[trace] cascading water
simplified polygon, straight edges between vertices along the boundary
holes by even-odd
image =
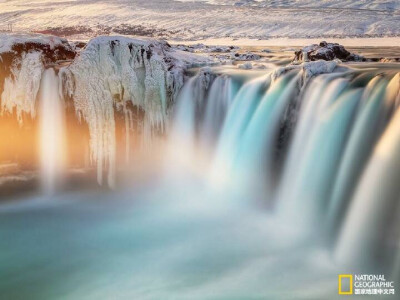
[[[237,91],[235,82],[228,76],[218,76],[215,80],[210,88],[209,94],[206,100],[206,105],[203,123],[201,130],[201,136],[200,138],[204,147],[213,147],[218,139],[220,131],[224,121],[227,112],[233,100],[233,97]]]
[[[235,157],[237,144],[250,120],[252,115],[256,109],[263,93],[270,83],[270,77],[264,77],[255,79],[243,85],[234,97],[232,105],[228,111],[220,135],[217,145],[216,152],[215,165],[212,172],[213,181],[222,182],[226,180],[226,174],[230,172],[232,167],[232,163]]]
[[[397,68],[347,68],[332,62],[318,61],[269,70],[264,74],[217,68],[204,68],[185,82],[173,107],[173,114],[163,110],[163,121],[169,131],[159,150],[166,162],[160,176],[146,178],[130,176],[129,187],[122,186],[109,194],[80,194],[74,203],[42,208],[52,217],[43,221],[35,214],[11,212],[12,223],[0,220],[0,229],[22,238],[15,241],[10,235],[0,240],[0,246],[6,258],[4,270],[13,270],[12,261],[22,261],[20,280],[0,280],[12,297],[15,289],[25,282],[21,293],[27,294],[31,286],[38,287],[32,292],[39,299],[61,291],[67,293],[65,299],[83,299],[91,292],[88,298],[115,297],[117,290],[130,299],[297,299],[337,299],[337,274],[380,273],[400,284],[399,216],[400,138],[400,76]],[[45,189],[53,192],[62,171],[62,164],[63,108],[58,93],[58,78],[53,69],[45,70],[40,89],[42,176]],[[122,142],[114,137],[114,118],[110,118],[115,112],[111,101],[105,110],[91,110],[84,106],[94,128],[91,139],[100,143],[95,152],[104,160],[96,162],[101,165],[112,156],[100,153]],[[24,261],[24,251],[18,251],[21,240],[32,249],[31,260]],[[36,226],[35,238],[15,224],[22,223]],[[50,271],[37,272],[30,267],[43,261],[48,262]],[[81,75],[83,89],[79,95],[80,105],[86,103],[84,91],[91,87]],[[85,280],[85,288],[75,288],[77,280]],[[94,96],[94,104],[101,100],[104,90]],[[114,138],[98,139],[97,134],[109,134]],[[153,162],[154,156],[147,154],[142,158]],[[90,218],[76,218],[82,213]]]
[[[387,81],[377,86],[377,90],[372,92],[365,106],[365,114],[371,114],[372,110],[369,106],[375,106],[375,114],[381,114],[381,118],[371,118],[372,125],[366,126],[364,134],[369,136],[373,133],[384,133],[375,139],[376,143],[371,148],[370,160],[366,160],[365,170],[360,176],[359,184],[354,189],[354,194],[344,223],[341,231],[336,251],[337,258],[345,263],[353,262],[381,269],[387,272],[389,268],[397,280],[400,273],[398,261],[400,250],[399,251],[398,221],[400,189],[398,182],[400,175],[400,162],[399,158],[400,144],[400,112],[399,108],[400,90],[400,77],[398,73],[389,83]],[[378,127],[371,132],[370,127],[374,125]],[[389,117],[394,113],[393,119]],[[364,117],[364,115],[360,115],[360,119]],[[359,131],[355,131],[358,137]],[[361,144],[364,148],[367,144]]]
[[[211,185],[223,181],[227,190],[234,191],[236,198],[257,200],[272,204],[274,216],[289,226],[320,232],[329,247],[334,243],[336,262],[364,269],[371,266],[365,262],[382,263],[382,259],[388,252],[393,253],[385,259],[385,263],[399,257],[398,241],[396,216],[399,191],[396,180],[399,176],[400,166],[397,160],[399,132],[399,74],[389,70],[383,74],[372,70],[347,70],[305,78],[308,69],[290,70],[282,72],[272,72],[268,75],[247,81],[227,98],[226,90],[220,86],[227,83],[226,75],[216,75],[209,88],[200,93],[196,84],[202,77],[194,77],[185,85],[178,102],[179,112],[175,128],[186,131],[185,140],[196,141],[199,135],[200,139],[217,137],[217,143],[207,143],[207,152],[216,153],[209,166]],[[213,113],[220,114],[219,120],[224,120],[223,125],[212,125],[208,118],[199,118],[199,111],[207,111],[207,116]],[[233,103],[223,109],[215,106],[215,99],[221,99],[220,105]],[[289,141],[280,146],[283,131]],[[283,151],[281,163],[276,161],[278,151]],[[200,101],[194,95],[203,95]],[[398,265],[392,271],[399,272]],[[365,255],[357,257],[364,250]],[[184,116],[187,122],[181,122]]]
[[[53,194],[58,186],[61,182],[65,165],[65,116],[65,109],[62,100],[59,95],[59,81],[58,77],[53,69],[48,69],[44,71],[41,83],[40,90],[39,114],[40,124],[40,159],[42,188],[46,194]]]

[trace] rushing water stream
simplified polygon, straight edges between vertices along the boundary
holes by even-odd
[[[40,196],[0,206],[0,287],[5,299],[297,299],[337,299],[337,275],[359,273],[382,274],[399,284],[400,261],[398,220],[400,187],[400,78],[398,65],[382,69],[373,65],[367,69],[342,69],[313,76],[301,69],[273,71],[257,76],[225,70],[202,69],[187,81],[179,96],[166,141],[153,144],[161,155],[162,163],[152,163],[154,150],[145,149],[132,167],[132,171],[117,190],[105,192],[57,193],[49,203]],[[62,106],[56,90],[47,85],[59,85],[53,70],[47,70],[42,80],[41,95],[42,141],[51,141],[42,144],[42,168],[47,190],[52,190],[62,165]],[[140,170],[152,168],[152,172],[144,174]]]
[[[66,147],[65,142],[65,138],[66,134],[65,129],[65,109],[63,105],[62,100],[59,95],[59,81],[53,69],[49,69],[44,72],[41,85],[40,106],[39,116],[40,118],[40,133],[41,175],[42,185],[45,193],[49,194],[53,194],[55,190],[61,183],[63,170],[65,167],[65,151]]]

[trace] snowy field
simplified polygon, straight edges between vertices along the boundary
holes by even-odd
[[[181,2],[203,2],[213,4],[240,6],[249,6],[273,8],[282,7],[323,8],[321,7],[333,8],[365,9],[380,10],[394,10],[400,8],[400,2],[395,0],[394,1],[380,0],[317,0],[319,1],[311,0],[177,0]]]
[[[27,1],[17,0],[0,1],[0,29],[6,30],[9,24],[13,24],[13,31],[32,31],[63,35],[69,37],[90,37],[100,34],[113,34],[144,35],[175,40],[205,40],[215,38],[269,40],[279,38],[313,38],[396,37],[400,36],[400,1],[386,1],[382,0],[358,1],[343,0],[339,1],[329,0],[320,1],[306,0],[245,1],[225,0],[221,1],[127,0],[104,1],[98,0],[78,0],[74,1],[44,0]],[[392,45],[398,44],[399,39],[393,39]]]

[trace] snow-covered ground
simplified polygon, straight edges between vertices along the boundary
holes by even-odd
[[[361,9],[384,10],[391,10],[400,9],[400,2],[396,0],[389,1],[387,0],[321,0],[317,1],[313,0],[176,0],[182,2],[205,2],[211,4],[242,6],[249,6],[273,8],[286,7],[316,8],[338,8]]]
[[[0,1],[0,29],[7,29],[8,24],[13,24],[13,30],[22,31],[41,31],[65,36],[90,37],[100,34],[112,33],[134,35],[146,35],[177,40],[198,40],[214,38],[249,39],[302,38],[341,37],[389,37],[400,36],[400,1],[372,0],[325,0],[321,1],[307,0],[276,0],[272,1],[236,0],[200,0],[196,1],[152,0],[117,0],[113,1],[91,0],[62,1],[58,0],[38,0],[30,1],[14,0]],[[396,38],[394,44],[400,41]]]

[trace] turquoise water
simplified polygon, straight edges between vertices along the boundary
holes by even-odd
[[[0,283],[1,299],[291,299],[315,299],[336,293],[336,268],[330,261],[328,251],[318,242],[318,235],[308,232],[300,232],[293,227],[279,222],[255,205],[248,205],[225,192],[223,197],[208,190],[202,180],[192,179],[185,181],[181,179],[153,182],[149,186],[113,193],[64,194],[49,199],[39,198],[0,207]]]

